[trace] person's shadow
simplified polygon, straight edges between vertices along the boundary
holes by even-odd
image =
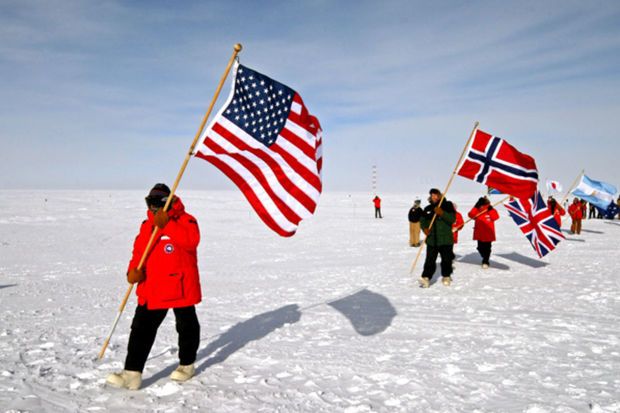
[[[378,334],[384,331],[390,326],[392,321],[397,314],[396,310],[385,296],[364,289],[356,293],[340,299],[327,303],[345,316],[351,323],[357,333],[364,336],[368,336]]]
[[[199,351],[196,358],[196,370],[195,374],[198,375],[209,367],[224,361],[231,355],[252,341],[259,340],[286,324],[292,324],[298,322],[302,316],[298,304],[290,304],[282,307],[278,309],[266,312],[253,317],[247,320],[237,323],[224,333],[214,337],[215,340],[208,344],[207,347]],[[170,375],[177,365],[171,365],[143,381],[143,387],[147,387],[161,379]],[[198,363],[202,360],[204,360],[199,366]]]
[[[225,361],[228,357],[252,341],[259,340],[276,330],[287,324],[292,324],[298,322],[302,316],[298,304],[290,304],[282,307],[278,309],[260,314],[249,319],[238,323],[233,326],[197,354],[197,362],[206,358],[196,369],[196,374],[199,374],[211,366]]]

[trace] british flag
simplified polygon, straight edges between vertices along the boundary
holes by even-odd
[[[537,189],[533,197],[526,199],[518,199],[512,198],[505,206],[514,221],[528,239],[537,253],[541,258],[553,250],[560,241],[565,238],[562,234],[558,224],[545,203],[539,191]]]
[[[478,182],[515,197],[526,199],[532,196],[537,189],[538,175],[535,160],[530,156],[520,152],[503,139],[476,129],[476,133],[469,147],[465,158],[458,171],[458,175]]]

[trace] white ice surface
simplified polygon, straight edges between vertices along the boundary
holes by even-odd
[[[124,276],[132,242],[144,214],[143,192],[69,191],[0,191],[0,411],[247,412],[620,412],[620,350],[619,261],[620,221],[586,220],[581,236],[572,235],[545,259],[541,261],[502,208],[497,241],[493,246],[492,269],[482,271],[469,226],[461,233],[453,287],[435,283],[428,291],[416,287],[422,261],[412,277],[408,271],[418,249],[408,247],[407,213],[414,195],[384,194],[384,220],[373,219],[372,194],[323,194],[316,216],[302,224],[296,237],[285,240],[270,232],[249,209],[241,195],[234,192],[180,192],[188,210],[198,218],[202,233],[199,257],[204,300],[198,307],[202,330],[196,377],[183,385],[170,382],[167,376],[176,367],[177,347],[172,313],[162,325],[145,371],[143,390],[132,392],[105,387],[105,375],[122,367],[135,300],[133,295],[102,362],[95,359],[127,286]],[[475,195],[453,196],[464,213],[475,201]]]

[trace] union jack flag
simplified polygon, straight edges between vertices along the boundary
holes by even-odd
[[[518,199],[512,198],[505,206],[514,221],[528,239],[540,258],[552,251],[559,242],[565,238],[562,233],[558,224],[545,203],[539,191],[537,189],[534,196],[528,199]]]
[[[237,185],[256,212],[266,225],[281,236],[290,237],[295,233],[301,220],[310,217],[315,211],[322,189],[322,131],[318,119],[310,114],[299,94],[290,87],[236,62],[234,70],[233,86],[227,101],[202,135],[195,156],[205,159],[219,169]]]
[[[532,196],[537,189],[538,175],[535,160],[530,156],[520,152],[503,139],[477,129],[474,138],[467,151],[467,155],[458,171],[459,175],[478,182],[515,197],[526,199]]]

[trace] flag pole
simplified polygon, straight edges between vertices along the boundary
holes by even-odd
[[[480,212],[472,218],[470,218],[463,222],[460,229],[454,228],[452,230],[453,233],[456,232],[461,229],[468,223],[473,220],[474,220],[489,210],[487,209],[485,210]],[[498,205],[503,203],[511,197],[509,194],[508,196],[507,196],[501,200],[493,204],[492,203],[492,207],[496,207]]]
[[[192,143],[187,153],[173,185],[169,196],[164,206],[164,211],[167,211],[173,199],[176,190],[197,144],[198,140],[202,134],[208,119],[218,98],[224,83],[238,54],[242,49],[242,45],[238,43],[233,46],[233,53],[221,78],[212,100],[204,116]],[[112,336],[132,291],[134,285],[130,284],[120,305],[118,313],[98,355],[98,359],[102,359]],[[142,269],[147,256],[153,244],[159,229],[155,226],[137,268],[138,270]]]
[[[476,121],[473,128],[468,140],[465,145],[447,184],[443,192],[440,200],[438,205],[440,208],[456,174],[458,168],[462,161],[467,149],[471,142],[479,125],[479,121]],[[426,236],[423,242],[419,249],[416,257],[412,265],[410,271],[412,275],[415,268],[420,257],[421,253],[425,246],[427,237]],[[434,224],[437,215],[434,214],[428,229],[431,230]]]
[[[580,179],[585,173],[585,171],[583,168],[582,170],[578,176],[571,185],[565,195],[560,204],[560,206],[563,206],[564,203],[569,196],[571,191],[573,190],[577,183]]]

